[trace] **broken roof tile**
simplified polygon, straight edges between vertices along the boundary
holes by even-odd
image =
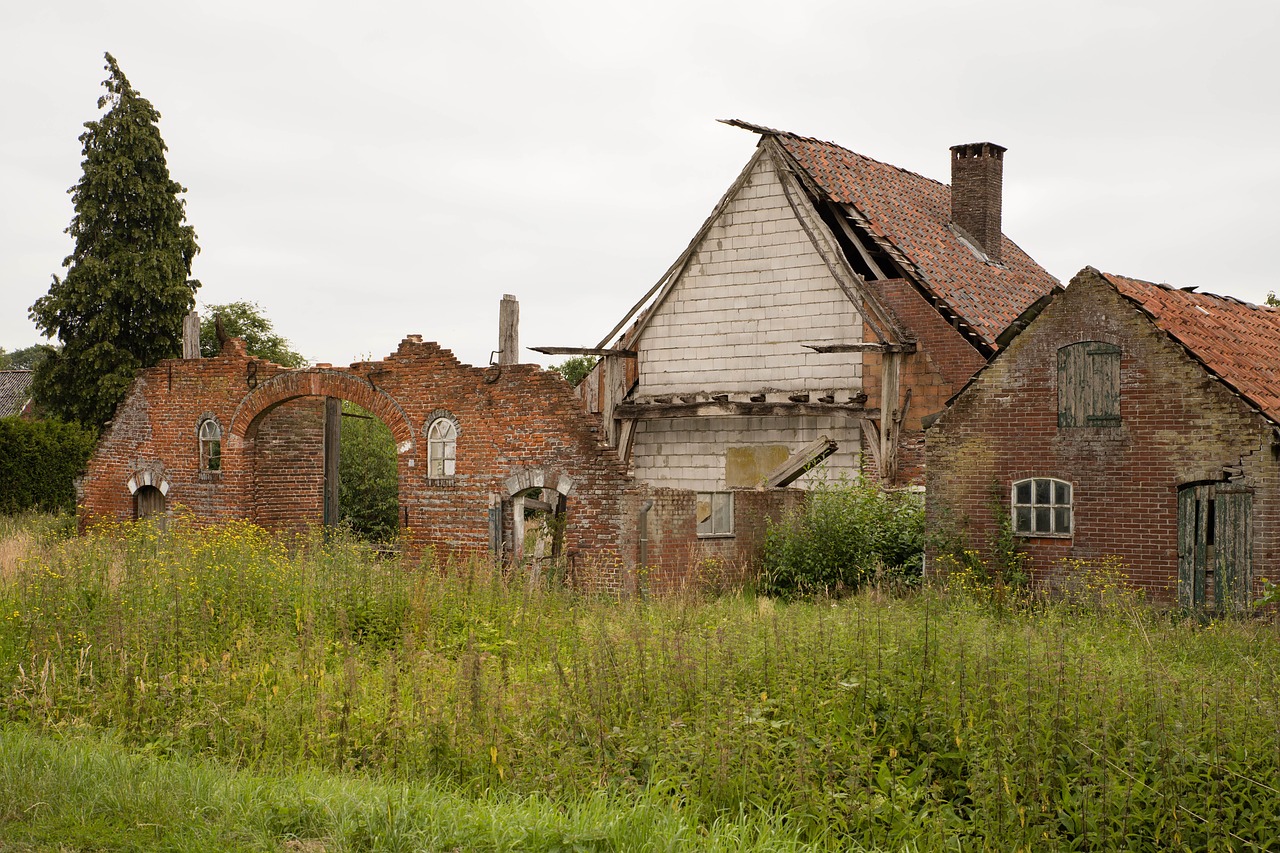
[[[1273,421],[1280,423],[1280,309],[1250,304],[1233,298],[1171,287],[1103,272],[1104,277],[1120,294],[1147,314],[1157,326],[1181,344],[1207,368],[1260,409]]]
[[[946,185],[907,170],[866,157],[832,143],[737,120],[724,122],[775,138],[814,183],[831,201],[852,206],[865,218],[872,233],[887,239],[914,265],[924,287],[959,314],[994,349],[998,337],[1031,305],[1060,286],[1057,280],[1022,251],[1014,242],[1003,236],[1002,263],[991,263],[975,255],[951,228],[951,189]]]

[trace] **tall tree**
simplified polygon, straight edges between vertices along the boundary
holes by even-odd
[[[97,107],[106,111],[99,120],[87,122],[80,140],[83,145],[83,176],[71,190],[75,213],[67,232],[74,238],[74,252],[64,260],[65,278],[54,275],[50,291],[32,306],[30,316],[42,333],[59,338],[62,348],[49,354],[33,376],[33,394],[50,412],[95,428],[111,417],[138,368],[153,366],[162,358],[180,356],[182,320],[191,309],[199,282],[189,278],[192,260],[199,250],[193,228],[185,223],[184,203],[178,196],[186,190],[170,177],[165,157],[166,146],[156,125],[161,114],[129,84],[113,56],[105,54],[109,74]]]

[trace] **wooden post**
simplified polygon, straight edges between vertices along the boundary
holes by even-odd
[[[324,447],[323,452],[324,476],[323,523],[324,527],[332,527],[338,523],[339,513],[339,469],[341,422],[341,402],[338,398],[326,397],[324,411]]]
[[[201,358],[200,347],[200,323],[198,313],[193,309],[183,319],[182,354],[182,359],[196,359]]]
[[[498,365],[515,364],[519,362],[519,345],[518,340],[519,308],[517,299],[514,295],[504,294],[500,304],[498,355]]]
[[[625,389],[626,366],[620,357],[613,355],[605,355],[603,367],[603,395],[600,403],[600,407],[606,442],[609,447],[618,447],[619,423],[616,417],[617,406],[622,400]]]
[[[897,413],[899,402],[899,382],[902,353],[885,351],[882,355],[880,438],[880,448],[881,478],[887,483],[892,482],[896,469],[896,454],[898,439]]]

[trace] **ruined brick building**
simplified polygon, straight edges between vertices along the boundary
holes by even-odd
[[[737,121],[729,122],[761,136],[755,153],[680,257],[596,348],[546,347],[541,352],[599,354],[602,361],[578,389],[590,411],[601,413],[605,438],[640,481],[663,492],[654,530],[668,534],[679,527],[686,552],[722,554],[740,531],[757,529],[769,486],[809,486],[818,478],[869,475],[896,486],[922,480],[924,424],[1017,331],[1019,317],[1030,316],[1060,285],[1001,232],[1004,149],[988,142],[951,148],[951,187],[827,142]]]
[[[1070,559],[1097,560],[1114,554],[1129,568],[1131,581],[1157,600],[1189,607],[1246,608],[1257,592],[1260,569],[1280,560],[1280,376],[1275,367],[1280,347],[1280,310],[1103,273],[1087,267],[957,395],[948,410],[928,429],[927,514],[929,528],[961,530],[987,556],[1002,523],[1012,528],[1018,548],[1030,556],[1033,579],[1046,588],[1071,580]]]
[[[571,570],[591,573],[593,585],[624,590],[630,578],[623,565],[635,562],[634,510],[641,498],[618,458],[601,446],[597,419],[585,414],[564,380],[533,365],[504,362],[483,369],[462,364],[447,350],[411,335],[386,359],[337,368],[326,365],[290,370],[247,355],[242,340],[231,339],[217,358],[172,359],[140,371],[89,463],[81,501],[84,518],[134,519],[184,506],[199,521],[247,519],[274,530],[300,530],[336,520],[338,400],[352,401],[386,423],[397,445],[401,533],[410,552],[431,546],[442,559],[496,553],[516,562],[525,558],[523,526],[531,506],[563,519],[563,535],[553,546]]]

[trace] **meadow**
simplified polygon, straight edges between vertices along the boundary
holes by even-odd
[[[1280,842],[1280,637],[1273,619],[1211,621],[1152,610],[1123,588],[1122,566],[1080,566],[1077,592],[1053,603],[996,597],[972,576],[896,594],[875,586],[839,600],[781,601],[748,593],[612,601],[527,581],[483,563],[406,566],[353,540],[273,536],[249,525],[118,525],[71,537],[63,520],[37,516],[0,521],[0,845],[7,849],[590,850],[636,849],[1271,850]]]

